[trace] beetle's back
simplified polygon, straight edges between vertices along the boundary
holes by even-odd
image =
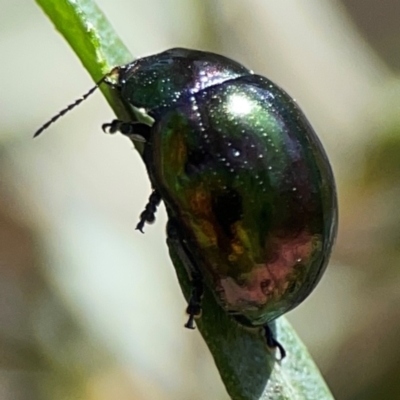
[[[147,163],[153,184],[160,192],[170,213],[180,222],[187,238],[187,249],[216,294],[219,301],[229,312],[240,314],[255,325],[268,322],[300,303],[310,292],[324,271],[332,244],[336,223],[336,201],[333,177],[328,161],[317,137],[295,102],[284,92],[265,78],[254,75],[247,75],[206,89],[187,97],[166,112],[154,125],[150,158]]]
[[[218,54],[182,48],[174,48],[158,54],[138,59],[127,65],[121,71],[119,81],[122,97],[131,104],[139,108],[143,108],[153,116],[176,103],[189,96],[207,88],[238,77],[251,74],[250,70],[237,62]]]

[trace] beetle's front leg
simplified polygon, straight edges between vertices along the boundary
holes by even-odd
[[[140,122],[123,122],[125,121],[115,119],[109,123],[102,124],[102,130],[106,133],[112,134],[118,132],[119,132],[135,141],[148,142],[150,138],[150,134],[151,128],[150,126]]]
[[[173,218],[169,218],[167,226],[167,238],[168,246],[174,250],[185,268],[190,278],[192,288],[191,289],[191,293],[186,311],[189,316],[187,323],[184,326],[189,329],[194,329],[194,319],[200,317],[202,312],[202,306],[201,306],[204,290],[203,276],[193,261],[191,255],[186,248],[184,241],[180,233],[178,223]]]

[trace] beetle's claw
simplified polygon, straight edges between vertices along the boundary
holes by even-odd
[[[104,133],[111,134],[115,133],[119,131],[122,124],[124,124],[122,121],[118,120],[114,120],[109,123],[106,123],[102,124],[102,129]]]
[[[278,361],[282,361],[286,356],[286,352],[284,348],[280,343],[276,341],[275,346],[276,347],[279,349],[280,355],[280,359],[279,357]]]
[[[268,340],[267,343],[268,347],[269,347],[274,350],[277,349],[279,350],[280,356],[281,357],[277,358],[277,361],[282,361],[286,356],[286,352],[284,348],[278,341],[273,338],[271,343],[268,343]]]
[[[275,338],[269,326],[265,324],[264,329],[264,333],[266,341],[267,346],[272,349],[278,349],[280,353],[280,357],[277,361],[282,361],[286,356],[286,352],[284,348]]]
[[[108,133],[108,129],[110,128],[111,124],[109,123],[103,123],[101,127],[104,133]]]
[[[194,321],[194,317],[195,317],[192,313],[191,315],[190,313],[189,318],[187,322],[184,326],[186,328],[194,330],[195,328]]]
[[[194,322],[195,318],[197,318],[201,316],[201,304],[193,299],[191,299],[187,308],[186,312],[189,314],[189,318],[187,322],[184,326],[189,329],[195,329],[195,325]]]
[[[144,234],[144,230],[143,230],[145,223],[146,222],[141,220],[136,226],[135,230],[139,230],[142,234]]]

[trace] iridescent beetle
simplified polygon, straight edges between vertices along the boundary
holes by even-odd
[[[186,328],[194,328],[194,318],[200,316],[204,282],[210,288],[222,308],[241,324],[250,327],[263,327],[269,347],[279,347],[282,359],[286,352],[273,335],[267,324],[296,306],[305,299],[317,284],[326,267],[337,230],[337,203],[334,179],[327,157],[313,129],[293,99],[267,78],[255,74],[235,61],[213,53],[178,48],[140,59],[114,69],[83,97],[51,119],[36,132],[35,137],[62,115],[77,105],[104,82],[116,89],[124,101],[145,111],[155,122],[150,126],[136,121],[115,120],[103,125],[103,130],[113,133],[118,131],[136,140],[145,141],[143,158],[154,189],[136,227],[142,232],[145,222],[154,222],[157,205],[163,200],[169,216],[167,231],[169,246],[173,247],[188,271],[193,287],[187,310],[189,317]]]

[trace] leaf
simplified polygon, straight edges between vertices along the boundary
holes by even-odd
[[[227,315],[217,303],[209,290],[205,288],[202,318],[197,321],[197,325],[213,356],[227,390],[233,400],[328,400],[333,398],[308,352],[285,318],[280,318],[271,326],[280,342],[286,350],[288,356],[281,362],[276,361],[275,356],[267,347],[264,339],[258,330],[252,331],[241,327]],[[131,61],[132,57],[102,13],[95,3],[90,0],[36,0],[71,46],[95,82],[116,65],[121,65]],[[135,118],[133,111],[103,84],[102,90],[118,118]],[[171,245],[169,251],[186,299],[190,292],[190,283],[185,269],[176,255]]]

